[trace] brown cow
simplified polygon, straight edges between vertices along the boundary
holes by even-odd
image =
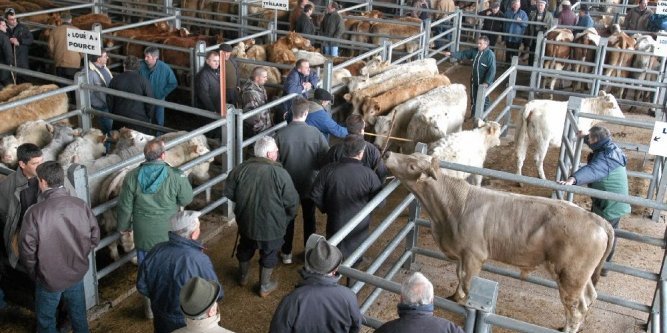
[[[393,88],[383,93],[373,97],[365,97],[362,108],[365,118],[378,116],[387,113],[394,107],[416,96],[418,96],[438,87],[449,85],[452,82],[444,75],[436,75],[432,76],[417,78],[414,82],[407,86],[402,86]]]
[[[570,47],[567,45],[558,45],[547,43],[545,49],[545,56],[564,59],[569,59],[570,55]],[[574,39],[574,36],[571,30],[567,29],[555,29],[548,32],[545,38],[550,41],[563,42],[571,43]],[[545,64],[545,68],[559,71],[564,69],[565,64],[556,60],[547,60]],[[558,76],[554,76],[551,80],[550,88],[553,92]],[[544,86],[547,87],[547,81],[545,78]],[[553,98],[553,93],[550,97]]]
[[[629,75],[629,71],[621,70],[620,67],[631,67],[633,58],[633,55],[627,52],[619,51],[614,51],[608,50],[606,58],[606,63],[610,66],[605,70],[604,75],[608,77],[614,77],[627,78]],[[612,34],[608,39],[608,47],[625,50],[634,50],[636,42],[634,39],[621,30],[619,24],[614,24],[612,27]],[[619,87],[620,91],[617,95],[619,96],[623,96],[624,87]],[[610,87],[608,93],[612,92]]]
[[[573,59],[579,61],[589,63],[589,65],[574,64],[574,71],[580,73],[588,73],[592,72],[596,54],[596,50],[591,48],[581,48],[573,47]],[[574,42],[580,44],[587,46],[599,46],[600,40],[600,36],[595,28],[588,28],[575,36]],[[583,90],[583,85],[581,81],[576,82],[577,87],[573,90]]]
[[[372,38],[372,43],[376,45],[382,45],[382,38],[387,38],[381,35],[386,35],[394,37],[389,39],[392,43],[396,43],[406,38],[416,35],[420,33],[420,26],[422,21],[420,19],[411,17],[402,17],[397,20],[409,23],[418,24],[420,25],[408,25],[396,23],[384,22],[380,22],[373,25],[370,29],[370,33],[375,34]],[[419,48],[419,40],[415,40],[397,47],[395,50],[402,51],[413,52]]]
[[[611,226],[600,216],[565,201],[496,191],[470,185],[464,180],[445,176],[439,166],[439,160],[420,153],[409,155],[390,153],[385,163],[390,172],[412,193],[418,198],[431,220],[432,234],[436,243],[447,257],[456,261],[457,266],[458,286],[452,297],[455,301],[463,301],[469,290],[472,277],[480,272],[483,263],[489,259],[516,266],[524,277],[540,265],[544,265],[557,282],[561,301],[565,308],[566,322],[564,332],[576,333],[596,296],[595,287],[605,260],[612,248],[614,232]]]
[[[292,51],[295,48],[310,51],[320,51],[311,46],[311,42],[296,32],[289,32],[286,36],[280,37],[274,44],[265,47],[269,62],[283,64],[289,64],[291,65],[295,63],[297,59]]]

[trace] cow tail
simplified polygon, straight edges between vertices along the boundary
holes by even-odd
[[[515,143],[518,152],[522,149],[525,151],[527,146],[527,130],[528,122],[532,113],[532,109],[525,108],[523,112],[520,120],[519,127],[516,132],[515,137]]]
[[[608,237],[606,249],[604,254],[594,272],[592,277],[591,277],[593,285],[596,286],[599,280],[600,274],[602,270],[607,258],[612,251],[614,242],[615,236],[614,230],[610,224],[603,220],[601,224],[602,225]]]

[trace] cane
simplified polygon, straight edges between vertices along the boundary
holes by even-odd
[[[17,62],[16,49],[16,45],[13,45],[13,49],[14,63],[15,68],[17,65],[16,60]],[[12,71],[10,71],[15,86],[17,84],[17,80],[14,72]]]
[[[235,258],[234,257],[240,238],[240,233],[237,229],[237,235],[235,243],[232,251],[231,258]]]

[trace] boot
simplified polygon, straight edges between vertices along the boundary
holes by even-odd
[[[270,293],[277,289],[278,283],[270,279],[272,274],[273,268],[268,268],[260,267],[261,274],[260,289],[259,295],[263,298],[269,296]]]
[[[143,297],[144,314],[147,320],[148,319],[152,319],[154,318],[151,307],[151,302],[149,298],[147,297]]]
[[[246,286],[248,282],[249,276],[248,271],[249,273],[249,268],[250,262],[248,261],[244,261],[246,262],[239,262],[239,285],[242,286]]]

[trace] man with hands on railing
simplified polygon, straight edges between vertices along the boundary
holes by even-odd
[[[484,86],[485,88],[492,84],[495,78],[496,67],[495,54],[489,47],[489,39],[483,35],[477,39],[477,49],[472,48],[465,51],[457,52],[444,52],[445,56],[451,56],[456,59],[472,59],[471,91],[471,117],[473,116],[476,108],[476,99],[479,86]],[[484,110],[490,105],[490,101],[488,97],[486,97],[484,103]]]
[[[513,56],[517,55],[517,51],[523,40],[523,36],[527,26],[528,17],[525,11],[521,9],[521,0],[512,0],[511,5],[511,10],[505,12],[505,18],[513,21],[505,22],[505,32],[512,35],[505,37],[507,50],[506,53],[506,62],[510,62]]]
[[[584,138],[584,142],[594,151],[588,157],[587,164],[579,169],[571,176],[565,180],[559,180],[558,183],[562,185],[583,185],[588,184],[591,188],[624,195],[628,195],[628,184],[626,167],[627,163],[627,158],[619,146],[612,142],[610,131],[604,127],[593,126],[588,133],[581,131],[577,132],[577,138]],[[630,213],[631,208],[629,204],[606,199],[592,198],[592,204],[591,211],[607,220],[614,229],[618,228],[621,217]],[[616,239],[614,239],[612,250],[606,260],[611,261],[615,249]],[[607,272],[604,268],[601,275],[606,276]]]
[[[293,93],[300,94],[307,99],[310,97],[311,93],[317,86],[319,79],[318,75],[315,72],[311,71],[309,62],[305,59],[298,59],[295,64],[295,66],[288,74],[285,79],[283,86],[283,95],[288,95]],[[293,102],[290,100],[283,103],[284,112],[283,117],[276,117],[275,122],[276,124],[286,119],[290,122],[291,116],[289,113]]]

